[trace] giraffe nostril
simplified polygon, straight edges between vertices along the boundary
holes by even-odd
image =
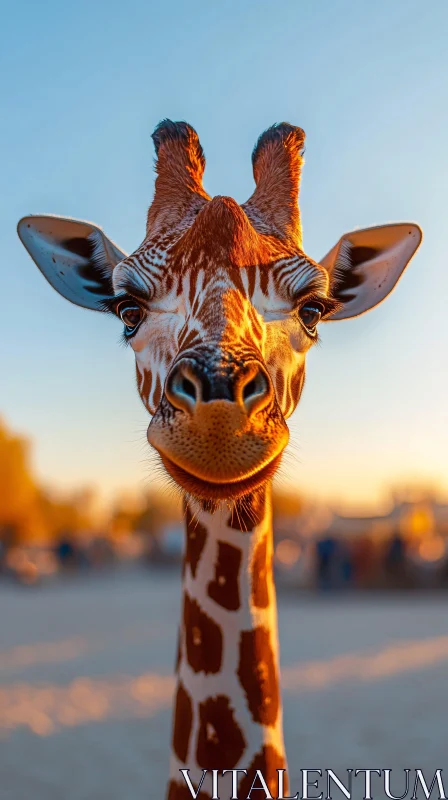
[[[240,387],[240,396],[247,413],[251,414],[261,410],[270,402],[272,394],[272,388],[270,380],[264,369],[257,365],[253,365],[251,373],[241,380]],[[244,384],[244,380],[248,381]]]
[[[192,359],[182,359],[173,368],[166,381],[165,392],[166,399],[175,408],[193,414],[205,404],[215,401],[226,401],[237,406],[249,416],[262,410],[271,401],[273,393],[271,380],[264,366],[257,361],[246,362],[242,365],[214,365],[199,363]]]
[[[185,377],[182,380],[182,391],[188,396],[195,400],[197,399],[197,395],[196,388],[191,380]]]
[[[197,404],[202,398],[202,393],[200,376],[195,373],[194,365],[189,362],[176,364],[168,377],[165,392],[166,397],[173,407],[187,412],[192,414]]]

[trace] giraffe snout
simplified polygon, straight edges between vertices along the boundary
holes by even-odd
[[[182,357],[173,367],[167,379],[161,403],[148,428],[148,441],[158,451],[167,472],[184,490],[197,497],[219,499],[242,496],[272,477],[280,462],[281,454],[288,441],[288,430],[277,402],[271,380],[263,365],[256,359],[222,362],[214,365],[210,360]]]
[[[263,410],[273,401],[274,393],[271,380],[265,368],[258,361],[250,361],[240,367],[212,369],[197,362],[193,359],[183,359],[175,365],[167,379],[165,394],[168,401],[174,408],[182,410],[191,415],[196,413],[201,404],[223,401],[234,404],[249,417]]]

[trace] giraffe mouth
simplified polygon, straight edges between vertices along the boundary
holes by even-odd
[[[279,467],[283,453],[281,452],[259,470],[250,476],[233,481],[221,482],[215,482],[197,477],[179,466],[164,454],[158,453],[167,472],[185,492],[201,500],[214,500],[237,499],[254,491],[272,478]]]

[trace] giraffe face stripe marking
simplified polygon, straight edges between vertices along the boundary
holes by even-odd
[[[267,535],[262,540],[256,547],[253,558],[252,565],[252,601],[254,606],[258,608],[268,608],[269,602],[268,575],[271,580],[271,566],[267,561]]]
[[[215,566],[215,575],[214,580],[209,582],[207,591],[210,598],[219,605],[230,611],[237,611],[240,607],[239,575],[242,557],[241,549],[225,542],[218,541],[218,551],[217,560]]]
[[[223,639],[221,627],[201,609],[198,603],[185,592],[184,597],[184,623],[187,657],[189,664],[195,673],[215,674],[219,672],[222,666],[223,646]]]
[[[261,626],[249,631],[242,631],[240,636],[238,676],[246,695],[248,707],[254,721],[269,726],[275,726],[280,704],[278,677],[270,640],[270,632],[265,628]]]
[[[186,510],[186,544],[185,563],[189,564],[193,577],[196,577],[196,572],[207,538],[207,532],[205,528],[199,521],[194,519],[188,504]]]
[[[192,700],[182,684],[183,683],[179,683],[177,691],[175,705],[174,726],[172,743],[173,749],[178,759],[185,764],[187,760],[190,739],[193,721],[193,707]]]
[[[114,271],[114,292],[125,291],[130,281],[136,283],[139,294],[148,298],[144,303],[146,318],[130,341],[136,354],[140,372],[146,376],[145,386],[140,385],[142,400],[153,415],[157,410],[168,373],[173,365],[188,349],[191,357],[197,348],[206,343],[232,356],[247,349],[267,367],[275,386],[275,372],[282,372],[285,385],[289,386],[301,366],[294,357],[297,352],[304,355],[313,343],[298,319],[296,310],[302,296],[318,295],[329,304],[333,302],[329,294],[329,283],[327,271],[303,254],[298,246],[275,236],[258,232],[244,209],[230,198],[217,197],[212,200],[203,199],[197,209],[198,217],[185,211],[185,219],[162,234],[159,230],[150,229],[144,242],[135,252],[117,265]],[[286,390],[276,399],[285,418],[292,412],[292,398],[297,402],[294,392]]]
[[[229,765],[227,768],[233,769],[238,763],[246,750],[246,742],[243,734],[234,716],[234,712],[227,697],[223,695],[207,698],[207,699],[199,705],[199,713],[200,725],[198,735],[196,756],[197,764],[204,769],[214,769],[218,763]]]

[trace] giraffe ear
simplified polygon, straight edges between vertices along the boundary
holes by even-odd
[[[95,310],[101,310],[101,303],[113,295],[112,278],[113,268],[127,256],[94,224],[67,218],[46,215],[23,217],[18,224],[18,235],[23,244],[49,283],[63,296],[76,305]]]
[[[344,305],[328,319],[337,320],[358,316],[381,303],[392,291],[422,241],[422,232],[418,225],[411,223],[398,223],[359,230],[345,234],[320,263],[328,271],[330,278],[330,293]]]

